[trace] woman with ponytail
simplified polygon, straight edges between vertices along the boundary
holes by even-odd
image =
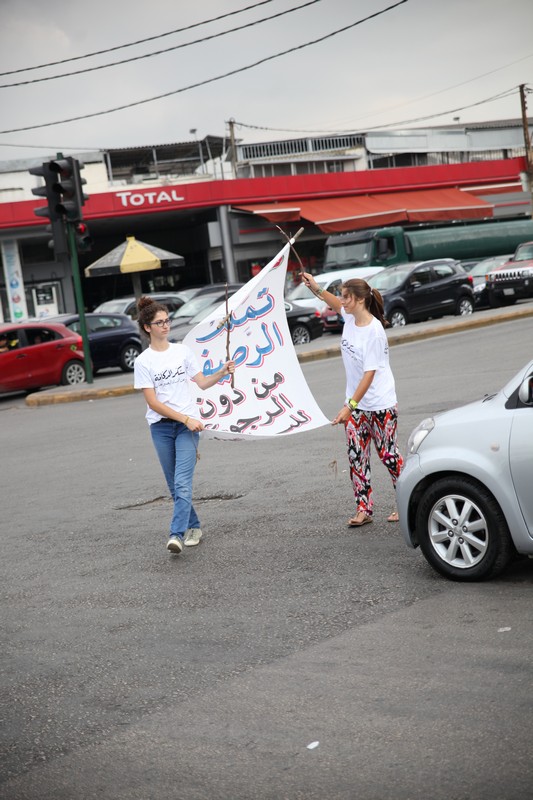
[[[356,503],[356,512],[348,522],[349,527],[357,527],[373,522],[373,493],[371,484],[370,445],[373,441],[380,459],[388,470],[395,486],[404,462],[397,446],[397,402],[394,379],[389,363],[389,348],[385,328],[389,325],[385,318],[382,298],[379,292],[362,279],[350,279],[343,284],[341,298],[322,289],[310,274],[303,272],[302,277],[309,289],[342,317],[344,322],[341,344],[341,351],[346,374],[346,398],[345,403],[332,422],[345,425],[350,472]],[[395,509],[388,518],[391,523],[399,520]]]
[[[134,388],[142,390],[147,404],[146,418],[149,425],[151,435],[174,505],[167,548],[171,553],[180,554],[184,546],[198,545],[202,536],[199,519],[192,503],[192,485],[200,432],[204,426],[201,420],[196,418],[197,406],[191,393],[191,380],[203,391],[215,384],[224,376],[235,371],[234,361],[228,361],[213,375],[204,375],[192,350],[183,344],[169,342],[170,321],[167,307],[154,301],[149,297],[141,297],[137,305],[139,326],[142,334],[149,339],[149,346],[137,358],[134,365]]]

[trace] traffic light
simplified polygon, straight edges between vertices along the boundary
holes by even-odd
[[[89,232],[88,226],[83,222],[79,222],[74,225],[74,231],[77,251],[81,253],[88,252],[92,249],[92,239]]]
[[[56,177],[52,186],[53,191],[57,198],[56,211],[68,221],[77,222],[83,219],[82,207],[87,199],[81,188],[87,182],[81,177],[80,170],[84,167],[75,158],[69,157],[49,162],[49,169]]]
[[[56,174],[51,167],[51,162],[47,162],[38,167],[29,169],[30,174],[39,176],[44,179],[45,185],[31,190],[32,194],[38,197],[46,198],[47,202],[47,206],[37,208],[33,211],[36,216],[49,218],[51,223],[62,218],[57,208],[58,196],[55,190]]]
[[[55,256],[57,260],[62,260],[69,255],[69,251],[66,227],[64,222],[60,217],[59,219],[52,221],[51,224],[46,226],[46,232],[50,234],[52,237],[48,244],[48,248],[53,248]]]

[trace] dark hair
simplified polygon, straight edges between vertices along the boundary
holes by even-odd
[[[358,299],[364,299],[366,308],[370,311],[370,313],[380,321],[384,328],[390,327],[390,323],[385,319],[384,312],[384,306],[382,297],[379,291],[368,284],[365,280],[359,278],[355,278],[346,281],[342,284],[342,288]]]
[[[162,311],[168,315],[168,307],[155,301],[150,296],[143,296],[137,301],[138,321],[139,327],[142,334],[148,337],[151,335],[145,330],[145,325],[149,325],[154,319],[157,313]]]

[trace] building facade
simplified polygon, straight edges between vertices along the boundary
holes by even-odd
[[[516,217],[532,215],[523,175],[526,163],[521,123],[515,120],[504,123],[333,136],[236,145],[232,150],[224,139],[210,136],[201,141],[75,154],[83,164],[88,199],[83,212],[93,240],[92,252],[80,254],[81,271],[130,235],[184,256],[185,267],[143,273],[143,291],[174,289],[222,280],[247,280],[254,270],[268,262],[285,238],[303,226],[297,249],[305,268],[318,272],[328,232],[384,224],[374,210],[379,200],[402,197],[404,205],[412,196],[419,203],[422,190],[428,205],[426,222],[455,218]],[[70,263],[56,260],[43,219],[35,216],[34,208],[42,203],[31,194],[41,179],[29,174],[29,169],[55,157],[56,153],[44,158],[0,163],[0,282],[1,316],[9,320],[14,311],[8,295],[15,281],[23,315],[33,317],[75,309]],[[106,298],[132,293],[131,280],[127,275],[114,278],[82,279],[86,307],[90,309]],[[426,194],[447,189],[447,217],[439,206],[443,196]],[[464,198],[469,198],[470,211],[464,211]]]

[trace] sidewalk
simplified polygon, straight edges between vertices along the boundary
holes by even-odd
[[[442,319],[408,325],[403,328],[388,329],[387,334],[391,346],[475,328],[523,318],[533,317],[533,301],[526,301],[515,306],[479,311],[468,317],[460,317],[448,316]],[[133,384],[133,373],[110,372],[97,375],[93,384],[82,383],[70,386],[59,386],[29,394],[25,401],[27,406],[38,406],[70,402],[84,401],[123,396],[134,393]],[[296,346],[298,359],[301,363],[339,356],[339,336],[327,333],[307,344]]]

